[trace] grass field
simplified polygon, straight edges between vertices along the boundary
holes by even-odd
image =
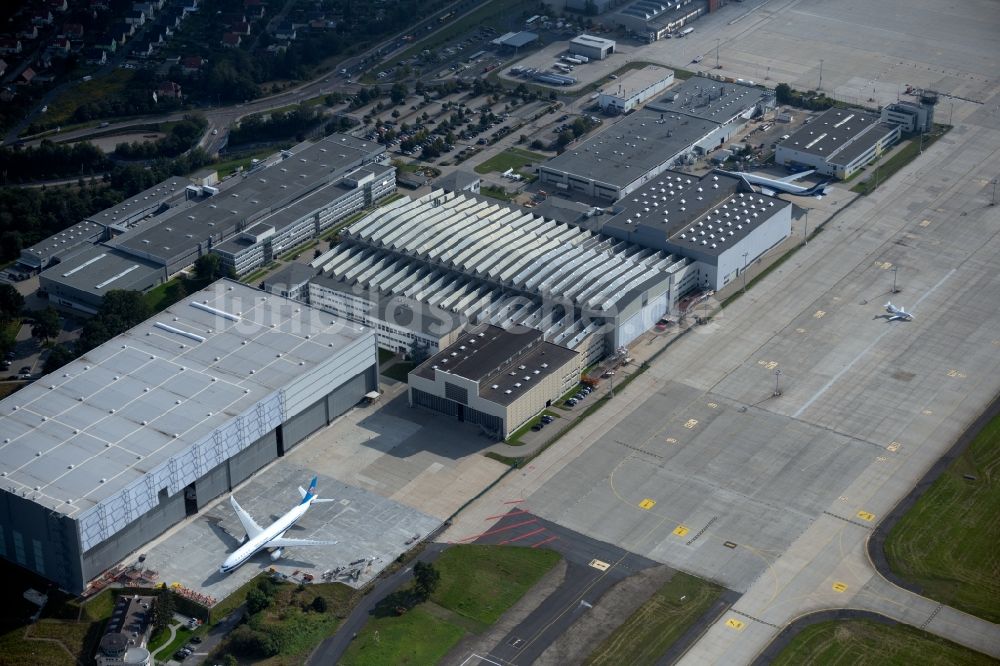
[[[481,186],[481,194],[487,196],[504,201],[510,201],[514,198],[514,194],[511,193],[502,188],[486,185]]]
[[[512,147],[488,159],[473,168],[475,172],[482,174],[496,172],[502,173],[510,169],[519,170],[524,167],[547,159],[544,155],[521,149]]]
[[[868,179],[851,187],[851,191],[865,195],[870,193],[887,180],[894,174],[920,155],[921,151],[921,138],[917,137],[909,140],[896,154],[875,167],[871,167],[873,174]],[[922,148],[926,150],[939,138],[946,132],[939,127],[935,131],[925,134],[922,141]]]
[[[502,546],[470,545],[457,545],[445,550],[435,564],[441,574],[440,585],[431,597],[434,602],[456,613],[491,625],[532,586],[562,558],[559,554],[552,550]]]
[[[1000,522],[996,518],[1000,504],[1000,416],[991,420],[975,439],[891,530],[885,544],[885,552],[893,571],[920,585],[926,596],[996,623],[1000,621],[1000,548]],[[964,475],[975,476],[975,481],[966,479]]]
[[[250,168],[253,159],[264,159],[291,145],[290,144],[276,144],[272,146],[252,151],[241,152],[231,156],[227,154],[227,158],[209,166],[215,167],[220,178],[225,178],[241,167],[245,170]]]
[[[721,587],[686,574],[678,572],[645,603],[641,606],[610,636],[590,655],[586,663],[595,666],[626,664],[634,666],[653,664],[688,627],[704,614],[722,592]]]
[[[385,371],[381,373],[383,375],[401,382],[406,382],[408,374],[415,366],[415,364],[407,361],[399,361],[391,366]]]
[[[825,621],[809,627],[798,634],[770,665],[777,666],[825,665],[878,666],[909,666],[913,665],[970,666],[981,664],[996,664],[994,659],[906,625],[886,625],[868,620]]]
[[[539,423],[543,415],[548,415],[557,419],[562,418],[561,415],[553,411],[547,409],[528,421],[522,426],[511,434],[506,441],[510,445],[520,445],[524,443],[519,440],[524,434],[530,431],[531,427]],[[559,421],[555,421],[548,426],[556,427],[559,425]]]
[[[339,663],[343,666],[383,666],[389,664],[396,666],[435,664],[464,636],[464,630],[432,615],[419,606],[401,616],[395,617],[375,618],[369,621],[351,644]]]
[[[134,71],[122,69],[115,69],[106,75],[96,77],[89,81],[79,83],[69,87],[67,91],[54,99],[48,106],[48,110],[40,120],[45,126],[50,127],[66,124],[71,118],[78,107],[107,97],[113,97],[125,89],[131,81],[134,75]]]

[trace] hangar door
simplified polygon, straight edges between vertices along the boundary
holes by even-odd
[[[630,343],[652,327],[658,319],[666,313],[668,308],[669,288],[661,294],[650,301],[639,311],[619,326],[616,338],[616,346],[622,346]]]
[[[275,431],[272,431],[229,459],[230,481],[232,487],[236,486],[266,464],[277,457],[277,441]]]

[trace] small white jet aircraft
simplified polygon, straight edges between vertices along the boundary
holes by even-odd
[[[266,548],[272,549],[270,556],[274,562],[282,556],[284,547],[315,546],[328,546],[336,544],[336,541],[321,541],[285,538],[284,534],[310,507],[313,503],[332,502],[332,499],[319,499],[316,494],[317,477],[313,477],[308,490],[298,487],[302,501],[266,528],[262,528],[238,503],[233,495],[230,496],[230,502],[245,530],[248,538],[236,551],[229,555],[220,567],[220,573],[229,573],[243,564],[259,551]]]
[[[911,321],[914,317],[913,313],[906,312],[904,308],[893,305],[891,301],[886,303],[884,307],[887,313],[891,315],[888,319],[888,321],[900,320],[903,321]]]
[[[778,193],[782,193],[805,197],[812,196],[818,199],[823,197],[828,192],[830,179],[811,187],[806,187],[794,184],[795,181],[814,173],[814,170],[805,171],[781,178],[773,178],[747,172],[731,172],[716,168],[717,172],[742,179],[753,190],[769,196],[774,196]]]

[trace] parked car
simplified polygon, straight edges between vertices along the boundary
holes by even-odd
[[[554,421],[555,419],[553,416],[549,415],[543,415],[540,419],[542,423],[547,424],[548,424]]]
[[[531,431],[535,432],[539,431],[543,428],[543,424],[541,423],[536,423],[531,427]]]
[[[565,405],[571,407],[575,406],[576,405],[578,401],[573,398],[569,398],[571,399],[566,400],[564,404]]]

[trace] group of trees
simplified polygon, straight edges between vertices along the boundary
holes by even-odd
[[[120,91],[109,95],[94,95],[92,100],[78,106],[71,117],[72,122],[86,122],[95,119],[126,116],[167,113],[185,108],[182,99],[159,96],[154,100],[153,93],[164,79],[153,70],[132,70],[130,80]]]
[[[0,174],[5,185],[40,180],[87,175],[101,174],[111,166],[111,162],[99,148],[87,142],[68,144],[58,144],[44,139],[37,147],[26,147],[0,148]]]
[[[269,114],[256,114],[242,119],[239,125],[230,130],[228,142],[230,146],[253,143],[262,143],[294,138],[298,141],[304,140],[307,134],[317,127],[324,119],[315,106],[301,104],[285,112],[273,112]]]
[[[202,115],[186,115],[181,121],[171,124],[165,136],[153,142],[143,142],[121,143],[116,146],[114,156],[121,159],[152,159],[164,157],[170,158],[179,156],[196,145],[207,126],[207,120]]]
[[[97,314],[85,322],[76,345],[76,352],[79,356],[148,319],[153,314],[142,292],[126,290],[110,290],[105,295]]]
[[[819,92],[803,92],[792,89],[790,85],[786,83],[781,83],[776,86],[775,91],[776,100],[779,104],[783,104],[811,110],[825,110],[831,108],[837,104],[837,101]]]
[[[263,576],[249,591],[246,598],[246,613],[244,622],[231,633],[229,647],[235,653],[251,659],[259,659],[277,655],[288,642],[295,640],[294,614],[324,613],[328,612],[328,603],[323,596],[315,596],[310,601],[299,595],[297,606],[289,605],[281,610],[280,614],[285,626],[279,626],[268,621],[267,609],[279,603],[278,595],[279,587],[272,579]],[[309,588],[301,584],[295,591],[300,595]],[[282,597],[281,604],[289,601],[287,597]]]
[[[549,147],[549,149],[561,151],[572,141],[582,136],[593,129],[597,125],[588,117],[582,116],[576,118],[570,126],[558,134],[556,138]]]

